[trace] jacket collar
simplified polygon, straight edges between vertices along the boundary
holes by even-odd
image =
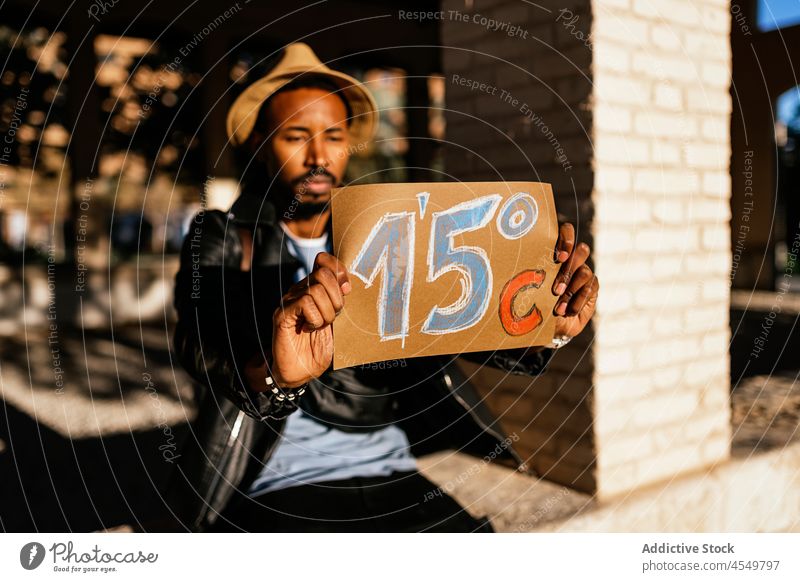
[[[277,226],[275,206],[268,200],[266,196],[260,196],[244,191],[233,203],[229,211],[229,219],[240,225],[261,225],[268,224],[273,226]]]
[[[294,269],[300,262],[292,255],[288,248],[286,235],[278,225],[278,220],[274,205],[265,197],[244,191],[234,202],[228,212],[228,218],[236,227],[252,229],[254,236],[253,265],[270,266],[282,265]],[[332,237],[332,220],[328,219],[326,227],[327,236]]]

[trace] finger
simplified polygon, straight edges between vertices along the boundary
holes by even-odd
[[[572,252],[575,240],[575,229],[571,223],[562,223],[559,227],[559,233],[556,245],[554,257],[555,262],[560,263],[564,263],[568,258]]]
[[[555,276],[553,287],[553,293],[557,295],[562,295],[566,290],[573,275],[586,261],[590,253],[590,249],[588,245],[582,242],[577,245],[573,250],[567,262],[563,263],[556,278]]]
[[[325,290],[324,286],[318,283],[310,285],[308,292],[308,295],[312,297],[316,307],[326,325],[331,324],[334,320],[336,316],[336,311],[327,291]]]
[[[583,287],[591,282],[593,277],[593,272],[588,266],[583,265],[574,273],[566,290],[558,300],[556,308],[556,313],[560,315],[572,315],[575,313],[572,309],[572,302],[575,296],[580,292]]]
[[[291,285],[281,300],[282,305],[287,306],[306,294],[311,283],[310,275]]]
[[[326,267],[322,267],[314,270],[309,278],[309,285],[314,284],[322,285],[327,293],[337,315],[344,306],[344,295],[339,284],[336,276],[331,270]]]
[[[567,315],[576,315],[582,312],[590,302],[593,303],[597,297],[599,287],[599,283],[597,277],[593,275],[591,280],[587,284],[580,288],[572,298],[567,308]]]
[[[322,327],[325,323],[324,318],[320,312],[314,299],[310,294],[302,296],[293,304],[294,312],[298,319],[305,329],[312,330]]]
[[[333,255],[324,252],[318,254],[315,259],[314,265],[314,269],[321,267],[325,267],[329,269],[335,274],[342,291],[346,296],[351,290],[351,285],[349,279],[349,275],[346,266]]]

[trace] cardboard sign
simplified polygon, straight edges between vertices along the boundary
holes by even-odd
[[[550,289],[559,267],[553,260],[558,228],[550,184],[526,182],[487,182],[483,183],[419,183],[352,186],[334,190],[332,201],[334,253],[348,267],[352,288],[343,310],[334,323],[334,369],[338,369],[387,360],[543,345],[552,341],[554,329],[553,310],[556,298]]]

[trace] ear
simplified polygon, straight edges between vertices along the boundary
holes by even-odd
[[[245,144],[245,149],[250,156],[254,156],[261,158],[264,152],[264,141],[266,136],[257,129],[255,127],[252,131]]]
[[[257,129],[254,128],[249,137],[244,147],[246,148],[247,154],[253,163],[261,165],[266,168],[269,173],[273,172],[276,164],[271,146],[266,135]]]

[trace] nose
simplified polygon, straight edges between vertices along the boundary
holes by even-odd
[[[322,135],[314,135],[308,140],[306,147],[306,158],[305,163],[307,167],[315,168],[319,167],[326,168],[331,164],[327,152]]]

